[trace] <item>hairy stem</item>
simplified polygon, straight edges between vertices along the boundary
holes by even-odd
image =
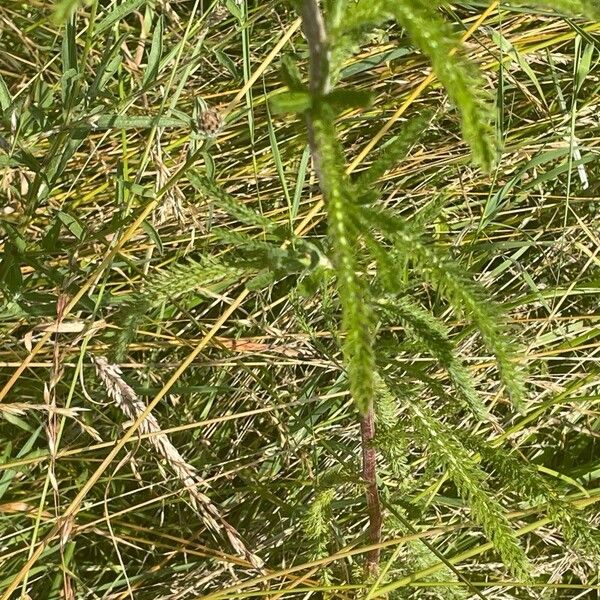
[[[310,58],[310,73],[309,88],[312,93],[317,95],[327,93],[329,89],[329,44],[323,16],[320,10],[318,0],[303,0],[302,9],[302,14],[303,30],[307,39]]]
[[[301,13],[303,30],[308,43],[309,55],[309,89],[315,98],[329,91],[329,46],[323,17],[317,0],[303,0]],[[319,180],[323,189],[323,179],[321,168],[320,154],[315,137],[313,118],[309,111],[306,116],[308,138],[312,161]]]
[[[382,516],[376,477],[376,451],[372,444],[375,433],[374,414],[373,404],[360,419],[362,453],[363,463],[362,474],[366,484],[366,496],[369,519],[369,536],[371,544],[378,544],[381,540]],[[374,575],[378,569],[380,554],[380,548],[375,548],[367,553],[367,568],[370,574]]]

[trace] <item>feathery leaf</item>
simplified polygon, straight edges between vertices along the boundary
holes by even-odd
[[[204,258],[199,262],[189,259],[186,264],[176,264],[155,274],[144,282],[142,289],[130,298],[120,312],[120,322],[121,330],[116,341],[114,353],[117,361],[122,360],[133,337],[149,311],[173,298],[192,292],[205,293],[216,285],[222,285],[226,281],[230,282],[239,279],[245,271],[241,268],[219,263],[211,259]]]
[[[347,195],[348,184],[343,169],[344,160],[336,135],[332,110],[326,104],[322,104],[313,117],[314,136],[320,150],[321,185],[328,204],[329,233],[332,241],[340,301],[342,306],[343,329],[345,334],[344,352],[348,366],[348,374],[351,392],[358,409],[363,415],[372,406],[374,361],[372,333],[372,317],[368,299],[368,289],[357,273],[357,233],[352,215],[354,205]]]
[[[460,265],[436,248],[425,243],[404,220],[386,211],[358,207],[362,218],[367,222],[377,226],[391,238],[398,253],[398,258],[410,261],[414,271],[431,284],[437,287],[455,309],[473,322],[479,331],[486,346],[495,356],[502,381],[512,401],[517,408],[521,408],[525,395],[523,375],[513,359],[515,352],[511,343],[502,331],[499,322],[499,309],[487,296],[483,288],[475,283]],[[394,262],[392,257],[389,262]]]
[[[430,60],[435,73],[461,114],[462,132],[464,138],[471,148],[474,161],[485,170],[489,170],[496,156],[495,142],[492,125],[493,112],[491,102],[486,93],[482,77],[477,68],[461,54],[461,42],[448,23],[441,18],[435,10],[436,3],[428,3],[423,0],[360,0],[349,4],[337,32],[337,38],[342,39],[351,32],[367,25],[373,25],[392,18],[396,19],[406,31],[413,42]],[[346,48],[352,44],[346,43]]]
[[[410,333],[415,336],[418,341],[439,363],[447,372],[453,384],[461,399],[467,407],[479,420],[484,420],[490,417],[475,389],[472,379],[467,370],[456,356],[456,349],[449,339],[449,333],[441,321],[437,319],[429,312],[423,309],[407,297],[405,296],[380,299],[378,304],[382,309],[396,318],[408,328]]]
[[[451,431],[435,418],[429,409],[412,400],[408,405],[415,435],[428,449],[432,460],[445,469],[448,475],[456,485],[460,495],[467,501],[474,519],[481,525],[486,535],[499,553],[504,563],[516,577],[527,579],[529,570],[528,562],[524,552],[518,542],[502,508],[488,488],[485,475],[465,448]]]
[[[217,206],[241,222],[247,225],[263,228],[267,231],[271,231],[277,227],[277,224],[253,210],[249,208],[219,186],[216,181],[202,174],[195,170],[190,170],[188,173],[189,180],[196,190],[208,199],[213,201]]]

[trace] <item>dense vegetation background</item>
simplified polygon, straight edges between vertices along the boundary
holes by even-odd
[[[1,332],[0,451],[0,598],[153,598],[591,598],[598,593],[598,368],[599,310],[598,23],[580,14],[591,3],[566,0],[535,8],[464,1],[436,9],[465,48],[460,54],[482,69],[472,96],[495,114],[486,151],[465,128],[465,105],[437,82],[444,64],[418,50],[428,43],[388,17],[362,28],[334,58],[336,95],[305,105],[310,53],[297,10],[285,2],[147,0],[34,2],[4,0],[0,5]],[[361,461],[367,447],[376,450],[376,479],[383,525],[377,568],[373,568],[373,506],[366,501]],[[328,168],[352,200],[345,223],[357,234],[346,255],[334,230]],[[363,302],[372,308],[367,325],[370,376],[356,377],[354,328]],[[365,393],[372,394],[378,434],[367,444],[364,436]],[[350,302],[343,256],[350,260],[361,303]],[[307,133],[314,129],[325,158],[314,165]],[[328,27],[335,32],[337,1],[324,2]]]

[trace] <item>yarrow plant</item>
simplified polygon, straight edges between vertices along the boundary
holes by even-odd
[[[301,113],[306,121],[313,162],[327,208],[329,237],[342,315],[342,327],[349,386],[360,417],[361,445],[369,524],[369,542],[375,546],[367,555],[367,571],[373,576],[378,570],[383,513],[379,495],[376,466],[376,408],[381,396],[393,395],[398,386],[396,373],[381,367],[376,340],[377,323],[383,318],[399,320],[420,349],[429,352],[446,371],[459,397],[478,419],[488,418],[487,410],[478,397],[473,381],[461,363],[442,323],[411,298],[410,290],[400,276],[397,264],[409,263],[411,277],[438,290],[457,314],[471,322],[496,360],[501,381],[515,407],[523,409],[527,390],[517,351],[501,327],[501,311],[481,288],[449,255],[427,241],[415,225],[380,206],[375,188],[378,178],[405,155],[410,146],[405,135],[374,158],[369,169],[354,181],[348,177],[344,154],[336,128],[336,119],[343,110],[365,106],[370,100],[363,92],[336,86],[344,59],[360,44],[361,36],[372,27],[394,19],[404,29],[412,43],[429,58],[434,72],[460,114],[464,140],[470,145],[473,162],[489,171],[498,155],[493,133],[492,110],[482,78],[474,64],[467,60],[458,37],[439,12],[445,3],[429,3],[418,0],[324,0],[322,8],[317,0],[304,0],[295,4],[302,18],[309,54],[308,85],[304,85],[297,69],[289,61],[284,63],[284,78],[290,90],[273,99],[274,111]],[[443,468],[471,509],[472,516],[481,526],[509,569],[520,578],[528,576],[527,560],[501,507],[486,486],[485,475],[460,439],[443,425],[418,401],[418,394],[403,395],[397,392],[398,399],[404,406],[415,439],[427,447],[433,461]],[[530,2],[561,11],[598,14],[598,6],[592,1],[555,1]],[[371,260],[376,264],[376,278],[370,285],[365,275]],[[381,430],[389,435],[399,424],[381,423]],[[423,124],[409,123],[406,130],[422,129]],[[421,377],[423,384],[435,387],[435,383]],[[568,519],[562,519],[563,525],[570,527]],[[560,520],[558,509],[553,514]]]

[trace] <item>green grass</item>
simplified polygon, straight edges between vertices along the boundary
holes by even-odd
[[[409,336],[410,318],[377,321],[377,364],[399,397],[417,399],[424,415],[469,448],[468,469],[484,469],[484,483],[525,549],[532,568],[530,579],[513,580],[434,447],[423,445],[406,405],[398,403],[388,417],[401,425],[390,462],[381,445],[377,479],[385,517],[379,580],[367,580],[361,570],[368,547],[366,507],[360,473],[360,435],[343,363],[340,309],[321,194],[309,155],[304,121],[274,112],[268,101],[285,90],[280,71],[282,56],[291,55],[306,80],[307,51],[295,12],[284,3],[228,3],[222,19],[211,18],[205,2],[81,1],[70,24],[54,19],[52,3],[8,0],[0,6],[3,53],[0,59],[1,142],[0,380],[0,598],[34,598],[340,598],[381,597],[592,598],[599,588],[597,559],[576,522],[570,532],[557,516],[557,506],[598,526],[598,388],[599,311],[598,22],[494,5],[466,42],[468,57],[481,67],[496,113],[496,138],[503,146],[502,159],[489,176],[472,166],[458,116],[422,56],[392,21],[381,24],[343,65],[340,85],[374,93],[372,106],[343,111],[336,124],[351,182],[370,181],[367,170],[382,150],[402,137],[404,122],[426,114],[432,118],[403,158],[376,175],[383,192],[377,206],[393,211],[472,273],[503,311],[504,337],[522,349],[513,360],[528,373],[521,414],[510,406],[493,356],[467,318],[452,310],[441,288],[417,282],[411,263],[394,257],[395,274],[421,309],[433,315],[445,347],[469,375],[491,419],[478,420],[458,401],[451,372]],[[261,572],[232,547],[226,535],[206,528],[176,473],[143,431],[113,404],[95,371],[92,356],[114,358],[133,305],[142,307],[118,362],[124,375],[175,447],[205,483],[199,487],[265,565]],[[489,5],[469,1],[443,13],[460,35],[476,22]],[[220,109],[226,123],[215,138],[203,136],[194,125],[203,104]],[[525,463],[529,479],[516,482],[478,444]],[[381,263],[360,255],[361,281],[374,292]],[[227,264],[226,274],[208,281],[205,270],[212,263]],[[213,177],[219,190],[203,188],[197,176]],[[150,305],[135,304],[155,285]]]

